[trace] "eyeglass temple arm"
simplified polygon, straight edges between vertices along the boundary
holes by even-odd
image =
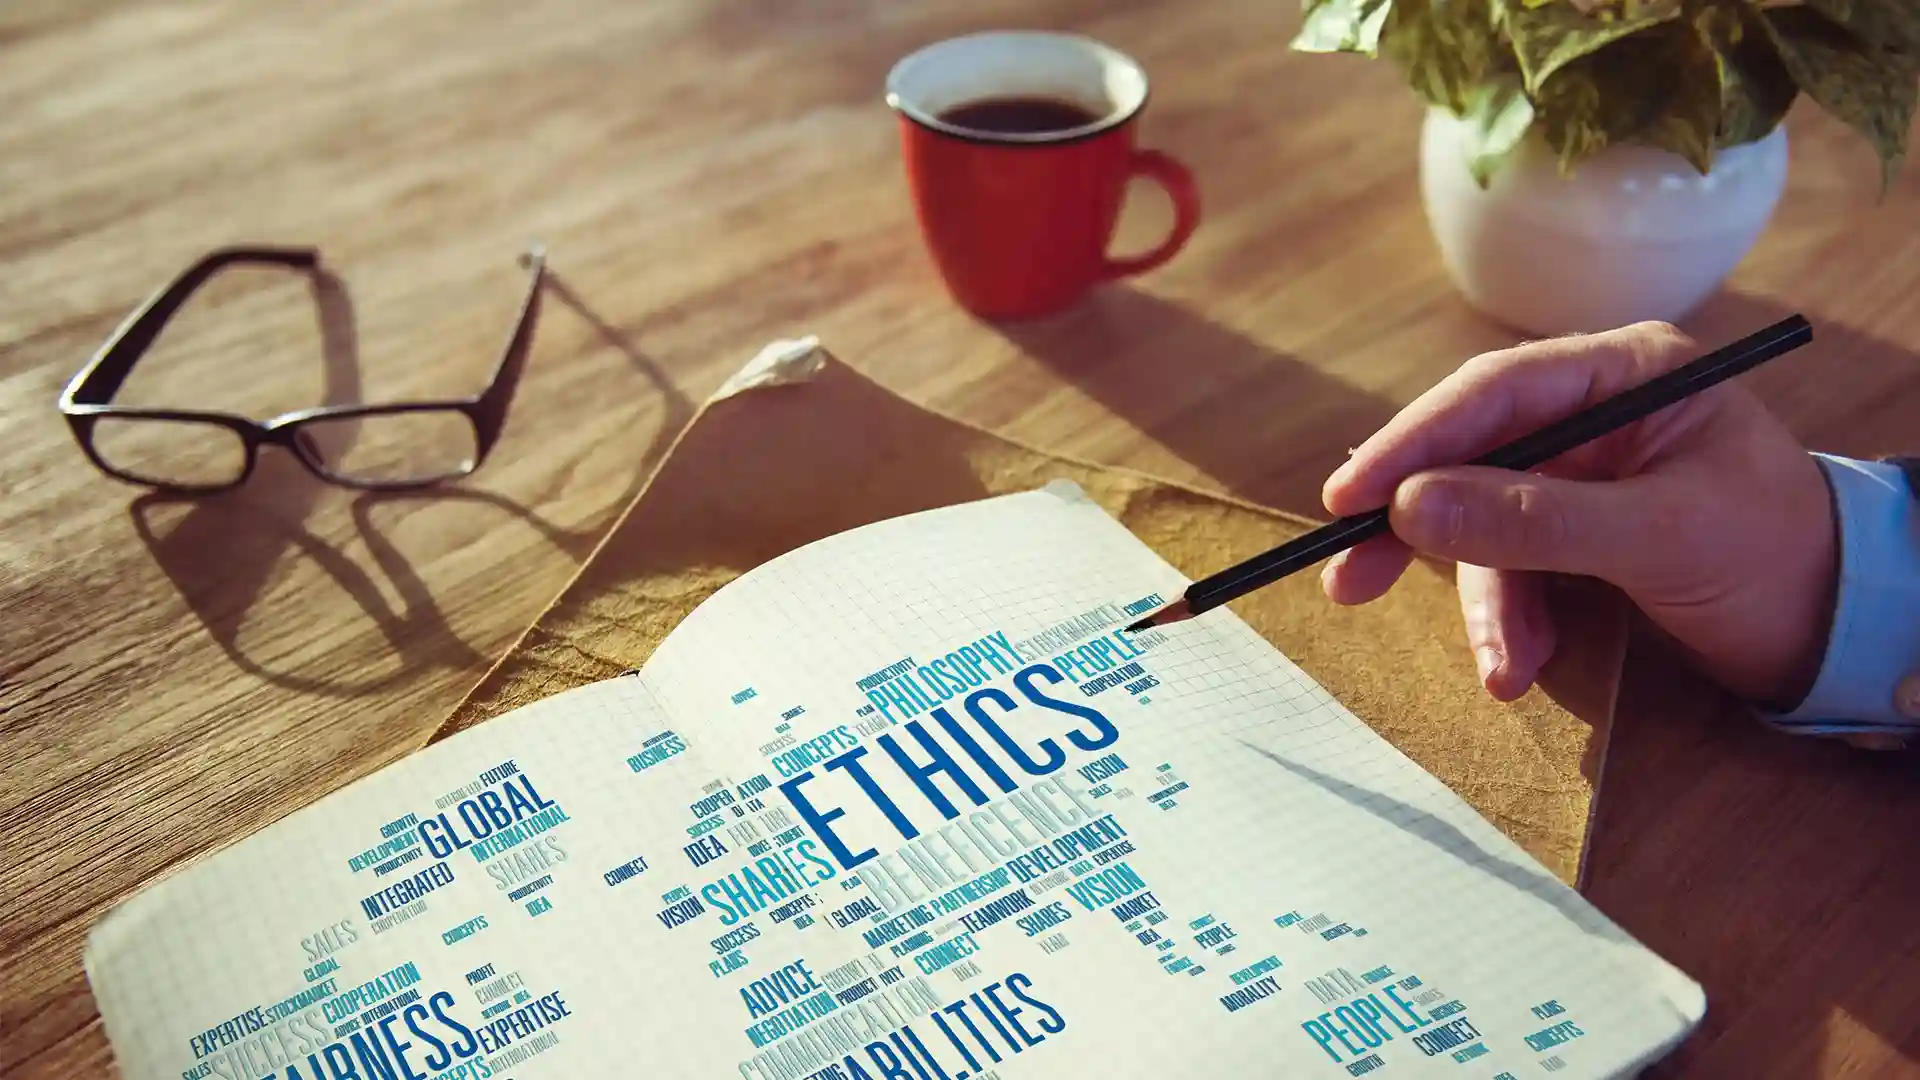
[[[169,320],[205,282],[231,264],[264,263],[311,270],[319,265],[319,253],[313,248],[251,247],[222,248],[204,256],[153,295],[117,328],[91,361],[70,381],[62,396],[62,404],[108,405],[145,351],[149,349]]]
[[[531,272],[526,296],[491,382],[475,402],[474,412],[483,454],[500,432],[523,370],[537,321],[544,281],[546,254],[544,246],[536,245],[520,256],[519,262]]]

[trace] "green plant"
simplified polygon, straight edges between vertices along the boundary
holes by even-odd
[[[1305,0],[1305,17],[1291,48],[1307,53],[1347,52],[1388,59],[1420,97],[1463,118],[1473,136],[1470,168],[1481,186],[1532,131],[1556,154],[1562,174],[1611,144],[1636,143],[1672,150],[1706,174],[1717,150],[1758,140],[1772,131],[1801,93],[1870,141],[1881,163],[1883,193],[1902,165],[1920,78],[1920,0]]]

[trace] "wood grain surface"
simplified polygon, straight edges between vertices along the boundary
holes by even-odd
[[[1416,195],[1417,105],[1381,64],[1287,53],[1298,5],[1268,0],[990,0],[962,5],[851,0],[296,3],[16,0],[0,12],[0,364],[0,887],[0,1075],[25,1078],[116,1075],[78,959],[89,922],[147,878],[259,827],[413,748],[570,576],[698,401],[768,339],[809,332],[898,392],[1023,440],[1316,516],[1319,481],[1348,448],[1467,356],[1515,340],[1459,303],[1434,253]],[[1761,733],[1650,649],[1630,678],[1603,793],[1589,893],[1624,925],[1709,984],[1708,1025],[1661,1074],[1776,1078],[1909,1075],[1920,1038],[1920,921],[1915,920],[1920,779],[1908,762]],[[1180,259],[1061,318],[1012,329],[980,325],[948,304],[918,242],[879,85],[894,58],[941,35],[1002,25],[1089,31],[1141,58],[1155,81],[1143,137],[1195,169],[1206,219]],[[329,488],[271,456],[244,492],[190,504],[150,498],[91,469],[52,407],[60,386],[135,303],[208,247],[241,241],[318,244],[332,272],[320,282],[258,271],[221,278],[172,327],[123,392],[123,401],[254,411],[472,391],[486,375],[524,281],[513,257],[532,238],[548,244],[555,284],[502,445],[470,484],[420,497],[371,497]],[[1920,445],[1920,170],[1880,200],[1871,154],[1835,123],[1803,106],[1793,117],[1791,189],[1758,250],[1688,328],[1722,340],[1799,309],[1819,328],[1814,348],[1750,379],[1814,448],[1867,455]],[[1143,191],[1127,217],[1120,248],[1146,248],[1169,219],[1162,200]]]

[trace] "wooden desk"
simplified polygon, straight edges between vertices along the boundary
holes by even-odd
[[[1513,340],[1459,304],[1432,251],[1414,188],[1417,106],[1383,65],[1287,54],[1295,4],[1065,0],[957,4],[673,2],[113,5],[102,0],[27,0],[0,13],[0,409],[7,420],[0,519],[0,1073],[20,1079],[106,1075],[112,1068],[78,956],[90,920],[152,875],[249,831],[409,751],[570,574],[697,401],[768,339],[811,331],[891,387],[1027,440],[1316,513],[1319,481],[1350,446],[1466,356]],[[1704,1032],[1675,1062],[1702,1076],[1896,1075],[1908,1070],[1920,1009],[1913,848],[1920,784],[1907,762],[1785,740],[1725,717],[1703,689],[1654,664],[1634,675],[1604,798],[1592,893],[1605,909],[1708,983],[1714,1005]],[[879,83],[897,55],[950,32],[1010,25],[1080,28],[1135,53],[1156,79],[1145,137],[1198,172],[1207,220],[1181,260],[1050,327],[1002,333],[964,318],[945,301],[913,230]],[[501,447],[470,485],[426,497],[370,498],[321,486],[285,460],[268,459],[247,491],[194,505],[143,498],[87,465],[52,408],[59,387],[134,303],[207,247],[236,240],[320,245],[341,287],[317,298],[301,280],[256,272],[223,279],[176,324],[126,389],[129,400],[269,411],[328,401],[469,392],[484,376],[523,283],[512,257],[530,237],[547,242],[558,281]],[[1828,120],[1795,116],[1791,191],[1761,247],[1692,329],[1722,339],[1798,308],[1819,323],[1815,352],[1752,379],[1815,447],[1863,455],[1914,444],[1920,407],[1920,169],[1878,206],[1870,156]],[[1143,199],[1122,246],[1144,247],[1166,210]]]

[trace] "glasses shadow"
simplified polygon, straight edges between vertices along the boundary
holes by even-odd
[[[330,488],[289,456],[268,447],[246,487],[204,498],[148,491],[132,500],[128,512],[136,533],[203,627],[237,668],[270,683],[303,693],[337,696],[376,692],[424,668],[473,666],[490,660],[460,639],[417,570],[376,520],[382,506],[433,503],[467,504],[503,514],[532,528],[545,542],[577,562],[585,559],[646,482],[695,408],[661,368],[549,269],[545,288],[592,328],[600,346],[613,348],[638,369],[664,401],[666,416],[641,456],[628,485],[603,514],[584,526],[564,529],[502,494],[454,485],[404,491],[358,493],[348,504],[352,535],[330,538],[307,527],[308,519]],[[251,623],[264,641],[291,626],[310,626],[314,611],[300,607],[257,619],[256,608],[291,556],[306,559],[352,601],[397,660],[377,673],[348,674],[274,664],[242,638]],[[310,276],[325,368],[324,405],[358,404],[360,392],[357,326],[352,298],[338,277],[321,269]],[[350,448],[357,424],[328,425],[329,453]],[[365,545],[370,568],[344,553],[354,538]]]

